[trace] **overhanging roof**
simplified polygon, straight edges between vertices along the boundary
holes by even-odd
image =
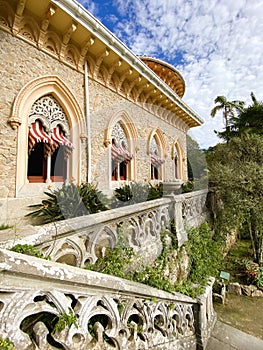
[[[10,25],[10,32],[28,41],[32,38],[30,43],[45,51],[77,69],[83,72],[84,62],[88,60],[90,77],[98,81],[133,102],[153,106],[153,111],[172,124],[177,125],[180,120],[189,127],[201,125],[203,121],[200,116],[181,100],[185,87],[184,81],[179,72],[164,62],[157,59],[155,63],[162,64],[166,71],[172,71],[177,78],[177,82],[173,86],[170,81],[149,66],[149,62],[137,56],[99,21],[81,5],[75,0],[3,0],[0,4],[3,13]],[[23,34],[27,30],[32,33]],[[14,21],[9,19],[14,15]]]

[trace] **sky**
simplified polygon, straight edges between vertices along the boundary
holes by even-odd
[[[77,0],[98,19],[127,46],[137,55],[149,56],[163,60],[172,65],[183,75],[186,85],[186,90],[182,100],[203,118],[204,125],[191,129],[190,135],[196,140],[201,148],[207,148],[220,142],[213,130],[223,130],[223,119],[220,111],[213,119],[210,115],[211,110],[215,105],[214,101],[217,96],[224,95],[229,101],[236,100],[245,101],[247,106],[251,103],[250,94],[252,90],[260,102],[263,98],[263,0],[136,0]]]

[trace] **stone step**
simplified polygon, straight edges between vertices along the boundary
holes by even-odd
[[[209,340],[207,345],[206,350],[263,350],[263,340],[257,338],[239,330],[224,323],[219,321],[217,321],[211,336]]]

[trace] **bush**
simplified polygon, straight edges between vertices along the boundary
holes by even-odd
[[[50,259],[49,257],[45,257],[41,252],[32,245],[24,244],[25,245],[18,244],[14,246],[9,250],[22,254],[24,254],[41,258],[49,260]]]
[[[29,207],[33,209],[33,211],[26,215],[40,219],[41,223],[47,223],[81,216],[107,210],[107,206],[108,200],[97,187],[89,183],[82,183],[81,185],[77,186],[70,182],[68,183],[63,183],[62,187],[57,189],[51,190],[48,192],[44,192],[49,198],[42,200],[41,204],[32,205]]]
[[[108,248],[105,256],[97,260],[94,264],[90,264],[86,266],[87,269],[107,274],[113,275],[119,277],[128,279],[132,279],[132,272],[130,271],[131,259],[135,254],[132,248],[130,247],[126,238],[123,234],[120,234],[117,245],[112,249]]]
[[[209,276],[217,276],[223,261],[222,241],[215,236],[207,223],[205,223],[196,228],[191,229],[188,233],[188,241],[186,244],[187,251],[189,255],[191,263],[189,280],[193,283],[205,284]]]
[[[163,194],[163,185],[161,184],[154,185],[154,187],[150,182],[149,184],[136,182],[134,183],[126,184],[119,188],[116,188],[114,193],[115,197],[118,201],[122,203],[122,205],[127,205],[139,203],[155,199],[161,198]],[[120,203],[117,203],[117,207],[118,206]]]
[[[103,258],[99,258],[94,265],[88,265],[87,269],[112,275],[142,283],[169,292],[176,292],[183,293],[192,297],[195,297],[203,292],[202,286],[206,284],[208,277],[218,275],[220,264],[223,258],[221,248],[221,243],[215,240],[208,224],[204,224],[199,227],[189,231],[189,241],[186,246],[190,259],[191,265],[189,269],[189,276],[186,281],[186,276],[175,284],[170,281],[167,275],[171,263],[174,263],[174,252],[176,251],[180,254],[174,232],[168,229],[161,233],[161,237],[163,246],[162,252],[158,258],[150,265],[145,266],[129,245],[125,236],[120,235],[119,241],[114,249],[108,249],[106,254]],[[133,264],[136,260],[136,266]]]
[[[2,339],[0,336],[0,349],[3,350],[15,350],[14,344],[8,339]]]

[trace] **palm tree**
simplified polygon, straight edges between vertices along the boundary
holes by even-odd
[[[251,92],[251,94],[252,104],[250,105],[246,108],[245,107],[241,113],[240,111],[238,118],[235,119],[233,124],[234,128],[235,129],[238,136],[245,133],[253,133],[262,135],[263,133],[263,102],[259,102],[256,98],[253,92]]]
[[[215,100],[213,101],[217,104],[211,111],[211,116],[214,117],[218,111],[223,110],[223,118],[226,130],[228,128],[229,124],[229,119],[234,118],[234,111],[237,111],[239,114],[244,108],[245,102],[239,100],[227,101],[226,97],[224,96],[217,96]]]

